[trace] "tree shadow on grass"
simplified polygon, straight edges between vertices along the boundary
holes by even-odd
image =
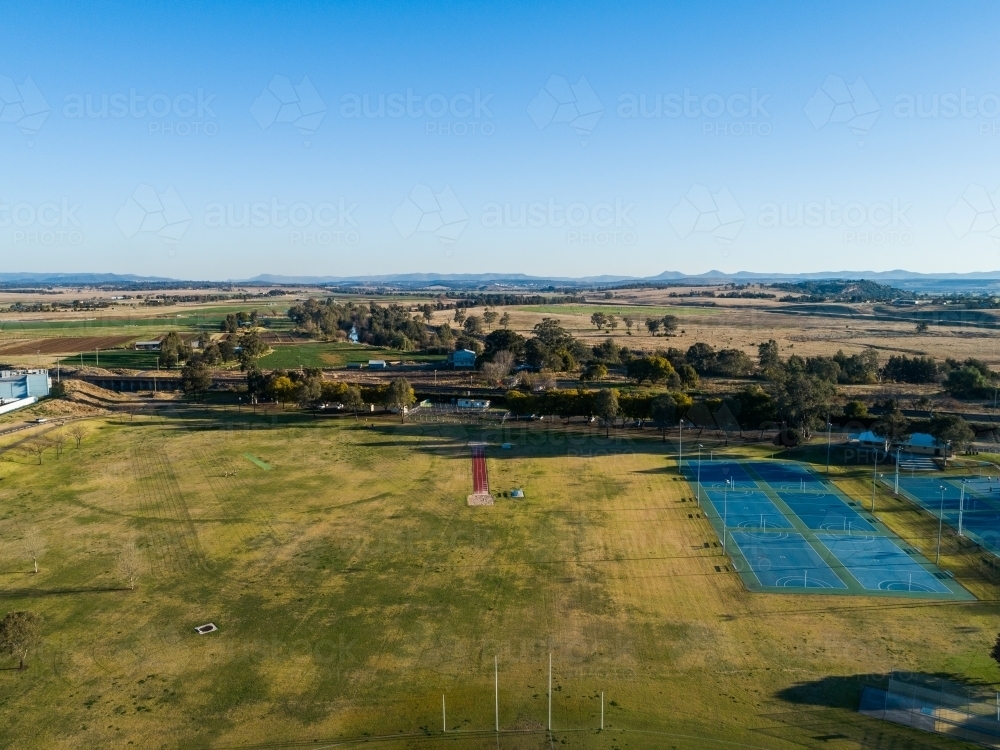
[[[8,590],[0,590],[0,599],[7,598],[34,598],[80,594],[95,593],[127,592],[132,590],[126,587],[78,587],[74,588],[48,589],[31,588]]]

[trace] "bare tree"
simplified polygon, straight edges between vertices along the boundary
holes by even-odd
[[[71,425],[69,429],[69,435],[75,440],[76,446],[79,450],[83,439],[87,434],[87,427],[82,423],[78,422]]]
[[[44,452],[51,447],[47,440],[41,437],[38,437],[27,441],[23,445],[22,449],[28,456],[36,457],[39,465],[42,464]]]
[[[26,556],[32,559],[35,575],[39,572],[37,559],[41,557],[44,552],[45,546],[44,540],[37,528],[31,527],[25,531],[20,542]]]
[[[500,385],[506,377],[508,377],[513,369],[515,363],[515,359],[512,353],[506,350],[502,350],[497,352],[492,361],[483,364],[481,372],[485,381],[494,385]]]
[[[141,561],[140,556],[134,541],[127,542],[119,553],[116,560],[116,570],[119,577],[128,584],[129,589],[133,590],[139,577]]]
[[[57,458],[60,457],[64,449],[67,439],[65,435],[61,431],[53,433],[49,437],[49,444],[55,449]]]

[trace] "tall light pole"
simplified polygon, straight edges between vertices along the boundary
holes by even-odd
[[[682,458],[683,444],[682,440],[683,418],[681,418],[679,422],[679,446],[678,469],[678,473],[681,474],[682,472]]]
[[[831,438],[832,424],[828,415],[827,425],[828,431],[828,439],[827,462],[826,473],[828,477],[830,473]]]
[[[874,516],[875,510],[876,482],[877,476],[877,467],[878,451],[876,447],[874,451],[873,485],[872,488],[872,500],[871,511]]]
[[[725,555],[727,551],[727,537],[728,515],[728,490],[731,479],[727,479],[724,488],[724,512],[723,535],[723,539],[724,545],[723,550]]]
[[[894,495],[898,495],[899,479],[900,446],[897,446],[896,460],[895,465]]]
[[[940,553],[942,530],[945,486],[941,485],[941,500],[939,518],[939,525],[937,542],[936,557],[935,563],[938,564],[940,559]]]
[[[965,484],[965,479],[962,480],[961,489],[960,504],[958,524],[958,535],[963,537],[963,514],[964,506]]]
[[[701,451],[703,447],[701,443],[698,446],[698,454],[697,477],[697,503],[700,508],[700,480],[701,458]]]

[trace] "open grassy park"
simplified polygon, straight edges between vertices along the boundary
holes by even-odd
[[[695,490],[677,474],[676,440],[661,441],[652,430],[615,437],[535,424],[485,432],[459,425],[320,419],[281,411],[262,415],[183,407],[175,413],[90,419],[82,442],[37,460],[13,448],[0,454],[0,595],[3,611],[30,610],[43,617],[43,643],[22,672],[8,659],[0,672],[0,747],[64,748],[330,747],[334,746],[491,748],[958,747],[954,741],[857,715],[860,687],[893,669],[951,676],[992,691],[1000,673],[988,654],[998,630],[996,586],[968,550],[946,536],[942,563],[978,601],[749,593],[723,557],[708,522],[690,501]],[[877,508],[886,524],[916,548],[930,555],[937,523],[880,489]],[[466,507],[471,485],[469,441],[485,439],[494,507]],[[834,466],[837,485],[852,498],[870,495],[870,469]],[[139,582],[131,591],[116,571],[116,556],[133,540],[140,551]],[[37,575],[17,540],[36,527],[44,539]],[[548,654],[552,653],[552,736],[546,734]],[[499,735],[494,732],[494,656],[498,661]],[[822,463],[822,449],[806,447],[793,457]],[[729,454],[768,456],[771,449],[749,446]],[[524,488],[523,501],[501,497],[512,488]],[[193,629],[207,622],[220,630],[200,636]],[[442,694],[446,700],[448,733],[442,733]],[[0,452],[17,436],[0,437]],[[599,731],[603,692],[605,730]]]

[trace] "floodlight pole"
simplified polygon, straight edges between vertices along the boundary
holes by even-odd
[[[871,511],[874,516],[875,513],[876,482],[877,480],[877,467],[878,451],[875,447],[874,454],[873,483],[872,488],[872,500]]]
[[[601,695],[601,730],[605,729],[604,728],[604,693],[602,690]]]
[[[700,490],[701,486],[700,481],[701,457],[701,451],[703,447],[700,443],[698,446],[698,455],[697,478],[697,503],[700,508]]]
[[[965,484],[965,479],[962,480],[961,489],[960,504],[958,524],[958,534],[961,538],[963,535],[963,516],[964,506]]]
[[[828,477],[830,473],[831,440],[831,437],[832,423],[831,423],[828,415],[827,427],[828,429],[828,439],[827,462],[826,473]]]
[[[552,690],[552,655],[550,651],[549,658],[549,667],[548,690],[548,731],[551,732],[551,712]]]
[[[900,448],[901,447],[897,446],[897,451],[895,467],[894,495],[898,495],[899,479],[899,470],[900,452]]]
[[[499,724],[498,701],[498,667],[497,658],[495,655],[495,724],[496,732],[499,733]]]
[[[943,519],[943,511],[945,487],[941,485],[941,500],[939,518],[939,525],[937,542],[936,557],[935,564],[938,564],[940,559],[940,553]]]
[[[682,472],[682,465],[683,443],[682,439],[683,421],[682,417],[679,422],[679,445],[678,468],[678,473],[681,474]]]
[[[727,497],[729,484],[732,480],[727,478],[724,488],[724,513],[723,536],[724,545],[723,550],[725,556],[727,550],[727,546],[728,504]]]
[[[443,732],[447,732],[446,717],[446,713],[445,696],[443,693],[442,698],[442,712]]]

